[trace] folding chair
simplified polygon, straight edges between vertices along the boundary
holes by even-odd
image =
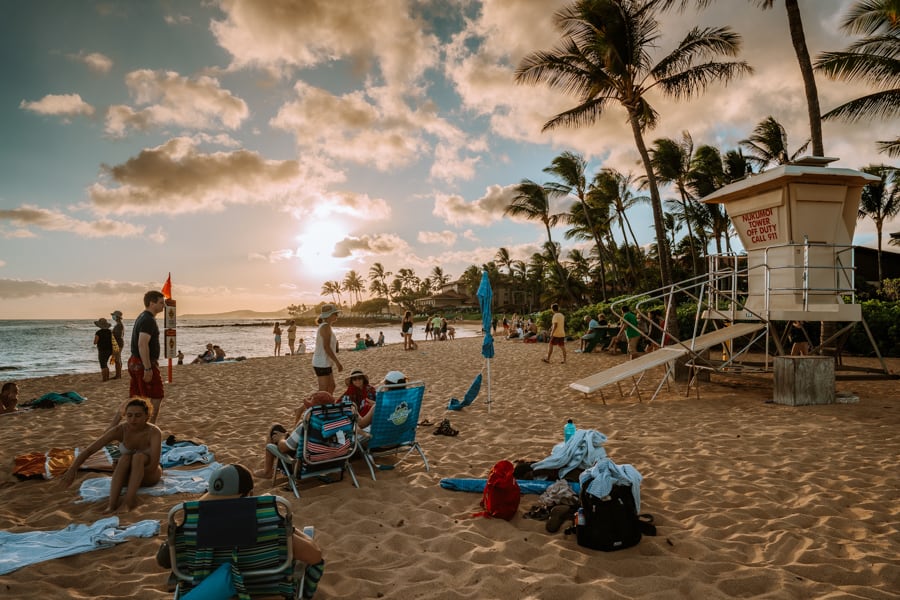
[[[173,575],[178,583],[175,592],[176,600],[198,585],[224,563],[230,563],[234,587],[240,597],[281,596],[288,598],[299,598],[302,593],[304,566],[292,558],[292,516],[289,503],[283,498],[274,495],[231,499],[183,502],[173,507],[168,514],[168,543]],[[176,521],[179,513],[184,514],[181,522]]]
[[[369,438],[363,442],[363,453],[373,480],[375,480],[375,458],[401,453],[405,453],[398,462],[403,460],[414,451],[418,452],[424,463],[426,472],[430,470],[426,457],[416,438],[417,427],[425,389],[424,382],[418,381],[405,384],[389,385],[380,386],[377,391],[373,417],[370,425]]]
[[[306,410],[301,423],[302,433],[302,442],[295,453],[291,455],[281,452],[276,444],[267,444],[267,451],[275,456],[281,471],[285,473],[295,496],[300,497],[297,485],[300,481],[313,477],[320,478],[333,473],[340,473],[342,480],[344,471],[349,472],[354,486],[360,487],[350,464],[350,459],[358,449],[357,412],[355,405],[350,402],[340,403],[314,406]],[[275,477],[279,473],[276,468]]]

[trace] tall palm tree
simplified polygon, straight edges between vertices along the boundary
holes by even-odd
[[[856,98],[833,109],[824,115],[823,119],[842,118],[854,121],[866,118],[887,118],[900,115],[900,0],[861,0],[854,5],[843,22],[842,29],[851,34],[864,34],[864,37],[841,52],[828,52],[820,54],[816,62],[816,69],[831,78],[849,81],[864,81],[877,87],[879,91]],[[878,142],[880,151],[885,152],[890,156],[900,156],[900,136],[892,140]]]
[[[591,240],[595,242],[591,252],[596,258],[602,301],[607,300],[607,282],[606,277],[607,267],[612,269],[617,280],[617,271],[615,263],[605,241],[605,237],[609,226],[610,219],[609,214],[612,200],[598,195],[591,185],[586,192],[585,202],[573,204],[568,213],[564,216],[564,220],[569,227],[564,234],[566,239]]]
[[[794,160],[804,152],[810,143],[808,140],[798,149],[793,153],[789,153],[788,148],[787,134],[785,128],[773,116],[769,116],[755,126],[752,134],[746,139],[740,141],[739,144],[747,150],[746,160],[762,169],[773,163],[777,165],[786,164]]]
[[[495,256],[496,261],[499,265],[507,268],[507,272],[511,274],[512,272],[512,266],[513,260],[510,255],[508,249],[504,247],[500,247]]]
[[[664,285],[672,284],[671,263],[667,247],[661,199],[643,135],[657,124],[658,115],[649,102],[647,93],[654,89],[666,96],[677,99],[689,98],[715,82],[726,82],[751,70],[745,61],[717,62],[715,58],[736,55],[740,47],[740,36],[727,27],[709,28],[696,27],[689,31],[675,49],[654,64],[649,56],[662,32],[657,17],[661,0],[579,0],[556,13],[556,24],[562,35],[561,44],[552,50],[535,52],[525,57],[516,70],[516,82],[529,84],[542,83],[577,97],[579,102],[576,106],[555,116],[545,123],[543,130],[564,126],[580,126],[592,124],[602,117],[611,103],[618,103],[625,111],[647,176],[660,259],[660,275]]]
[[[726,179],[726,170],[724,161],[718,148],[708,145],[702,145],[696,149],[691,165],[689,185],[695,196],[701,199],[725,185]],[[724,238],[726,249],[730,252],[731,247],[728,232],[730,220],[720,204],[703,203],[702,206],[706,214],[706,221],[711,227],[717,254],[722,254],[722,238]],[[743,175],[746,167],[745,161],[740,163],[736,166]],[[743,156],[739,155],[743,161]]]
[[[387,278],[391,276],[391,272],[386,270],[380,262],[376,262],[370,267],[369,272],[370,290],[386,298],[390,301],[389,288],[387,284]],[[376,281],[379,285],[375,286]]]
[[[626,228],[630,234],[636,249],[639,245],[628,217],[628,211],[634,206],[647,200],[644,196],[635,196],[630,189],[635,182],[635,177],[630,173],[626,175],[612,168],[603,168],[597,173],[592,181],[589,192],[592,203],[609,206],[612,211],[610,222],[617,222],[621,231],[625,247],[629,244]],[[626,252],[627,262],[632,279],[632,284],[636,284],[638,277],[637,269],[631,252]],[[662,237],[667,240],[664,228]]]
[[[553,262],[564,291],[574,305],[576,300],[568,285],[567,279],[563,276],[563,267],[555,250],[556,246],[552,238],[551,228],[557,225],[563,216],[559,213],[551,213],[550,201],[552,197],[559,195],[558,191],[553,188],[549,188],[528,179],[523,179],[521,183],[516,186],[512,200],[504,211],[505,215],[522,217],[528,220],[539,221],[544,225]]]
[[[338,301],[336,295],[338,292],[340,287],[340,283],[336,290],[334,284],[336,283],[332,281],[326,281],[322,286],[320,295],[325,296],[331,295],[333,304],[338,304]]]
[[[346,275],[342,283],[342,289],[351,295],[351,302],[354,294],[356,295],[356,302],[359,303],[361,294],[365,289],[365,285],[362,279],[355,270],[350,270]]]
[[[893,218],[900,214],[900,177],[896,168],[882,165],[870,165],[862,168],[863,172],[880,177],[880,181],[866,185],[863,189],[858,214],[858,219],[871,218],[876,225],[878,260],[878,280],[880,285],[883,279],[882,274],[882,233],[884,222]]]
[[[688,189],[688,182],[691,175],[691,163],[693,159],[694,149],[692,137],[688,131],[683,131],[681,140],[677,141],[670,138],[657,138],[650,149],[651,163],[658,181],[663,184],[673,185],[678,193],[683,215],[688,233],[688,241],[693,272],[698,273],[698,257],[688,204],[693,203],[695,199]]]
[[[430,277],[432,290],[436,293],[439,293],[445,284],[449,282],[451,278],[450,275],[444,273],[443,270],[440,266],[434,266]]]
[[[802,77],[806,99],[813,156],[824,156],[824,149],[821,123],[822,119],[813,67],[806,42],[804,28],[798,0],[785,0],[784,4],[787,13],[790,36]],[[661,8],[666,9],[674,5],[679,5],[682,9],[687,5],[693,3],[699,8],[704,8],[716,0],[661,0]],[[764,10],[772,8],[777,0],[749,0]]]

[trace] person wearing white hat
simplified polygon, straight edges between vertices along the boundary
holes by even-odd
[[[333,394],[336,387],[334,375],[334,369],[341,373],[343,367],[337,356],[337,339],[332,329],[332,325],[336,320],[340,313],[339,309],[333,304],[324,304],[321,309],[312,364],[318,383],[318,389]]]

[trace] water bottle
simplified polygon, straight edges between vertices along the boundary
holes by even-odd
[[[576,513],[575,524],[578,527],[584,527],[586,524],[586,520],[583,508],[579,508]]]
[[[564,441],[568,441],[572,437],[573,437],[576,431],[576,428],[572,419],[568,419],[564,427]]]

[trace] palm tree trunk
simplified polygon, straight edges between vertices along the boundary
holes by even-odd
[[[673,284],[671,260],[664,226],[663,213],[659,191],[649,154],[643,139],[642,132],[637,112],[629,107],[629,118],[636,144],[644,166],[650,192],[654,224],[659,257],[661,282],[663,286],[669,286]]]
[[[689,240],[689,246],[691,254],[692,267],[694,275],[698,273],[697,252],[695,246],[695,242],[691,220],[688,207],[688,200],[686,191],[684,188],[683,182],[679,181],[678,184],[679,193],[681,197],[681,204],[683,208],[685,216],[685,220],[688,232]]]
[[[824,156],[821,116],[816,84],[812,65],[805,39],[801,14],[797,0],[785,0],[791,38],[800,68],[804,85],[809,117],[812,152],[814,156]]]
[[[882,269],[882,229],[883,221],[879,220],[876,220],[877,240],[877,270],[879,286],[879,292],[883,292],[882,287],[883,280]]]

